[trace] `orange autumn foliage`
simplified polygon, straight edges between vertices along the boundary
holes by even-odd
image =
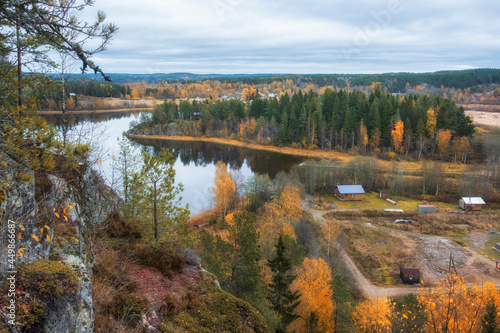
[[[290,332],[294,330],[298,333],[305,333],[310,331],[307,325],[307,320],[311,317],[311,313],[315,313],[317,319],[318,331],[323,332],[334,332],[334,321],[332,320],[334,311],[334,305],[332,301],[333,292],[330,286],[332,279],[330,269],[325,261],[321,259],[313,259],[305,258],[300,268],[297,269],[296,278],[290,286],[291,291],[297,291],[301,294],[300,298],[300,302],[295,312],[301,317],[292,322],[289,327]]]
[[[360,131],[361,145],[366,148],[369,143],[368,131],[363,121],[364,120],[361,120],[360,129]]]
[[[223,218],[234,202],[236,194],[236,187],[231,175],[227,170],[226,164],[221,161],[219,161],[216,166],[216,171],[214,183],[214,187],[212,189],[214,195],[213,199],[215,207],[220,213]]]
[[[404,125],[403,121],[399,120],[396,123],[394,128],[391,133],[393,141],[394,147],[395,152],[401,153],[405,150],[402,144],[403,140],[404,130]]]
[[[433,137],[435,133],[437,122],[436,113],[434,109],[429,109],[427,112],[426,130],[429,137]]]
[[[449,143],[451,139],[451,134],[450,130],[447,130],[441,129],[437,132],[436,139],[437,143],[437,147],[440,153],[442,154],[446,153]]]
[[[257,230],[259,233],[259,245],[264,253],[267,253],[271,251],[275,243],[276,239],[280,233],[284,236],[288,236],[295,240],[296,238],[295,231],[287,218],[283,214],[283,210],[280,205],[273,203],[266,203],[263,209],[257,218],[256,225]]]
[[[425,307],[428,318],[426,328],[426,332],[447,332],[451,333],[468,332],[481,332],[482,326],[481,320],[484,314],[486,305],[489,299],[493,297],[497,306],[499,297],[496,288],[490,283],[486,283],[484,287],[480,287],[476,285],[467,286],[464,280],[457,276],[450,275],[446,280],[437,286],[434,290],[430,290],[418,296],[419,302]]]
[[[302,216],[303,210],[301,204],[301,200],[298,188],[292,185],[287,184],[284,189],[282,193],[280,198],[279,203],[283,216],[287,218],[298,218]]]
[[[375,300],[368,299],[362,302],[357,305],[353,314],[353,320],[356,327],[356,332],[363,333],[390,333],[392,329],[391,319],[394,306],[388,298],[379,298]]]
[[[260,235],[259,240],[259,244],[264,253],[268,253],[273,247],[276,239],[280,233],[284,236],[288,236],[295,240],[296,238],[295,232],[292,223],[297,219],[301,217],[303,212],[299,190],[294,185],[286,185],[281,195],[278,203],[266,203],[258,216],[256,227]]]

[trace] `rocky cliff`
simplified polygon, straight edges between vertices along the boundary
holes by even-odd
[[[99,225],[105,220],[107,208],[105,197],[102,193],[98,179],[92,171],[88,170],[79,180],[79,186],[74,186],[63,173],[41,174],[27,173],[27,180],[20,181],[6,175],[1,181],[9,184],[9,190],[0,207],[0,249],[6,249],[0,252],[1,297],[0,302],[3,323],[0,329],[15,332],[93,332],[94,319],[92,293],[92,279],[93,253],[88,230],[84,230],[84,226],[89,226],[89,218],[94,225]],[[89,193],[93,193],[94,202],[81,203],[79,189],[84,188]],[[91,216],[82,216],[86,203],[95,205],[95,213]]]

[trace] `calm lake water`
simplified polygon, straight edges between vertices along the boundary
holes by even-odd
[[[137,140],[133,144],[156,154],[163,147],[168,148],[175,157],[176,182],[183,184],[184,190],[182,194],[184,204],[189,204],[192,215],[211,207],[211,195],[215,174],[215,166],[218,161],[223,161],[230,168],[239,174],[241,178],[247,179],[256,173],[267,174],[272,178],[280,171],[289,171],[293,166],[302,162],[304,158],[300,157],[239,147],[203,142],[159,140]],[[102,158],[102,170],[108,180],[112,179],[111,157],[118,154],[119,148],[117,139],[122,136],[123,132],[129,129],[130,122],[139,120],[140,113],[117,113],[94,116],[91,121],[83,122],[81,118],[74,121],[72,135],[76,136],[81,135],[90,140],[95,146],[99,147],[99,154]],[[48,117],[51,123],[59,123],[58,119],[54,117]]]

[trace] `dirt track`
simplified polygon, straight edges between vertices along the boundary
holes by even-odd
[[[440,281],[445,275],[448,268],[450,252],[453,252],[455,265],[457,269],[458,274],[464,278],[467,282],[480,285],[486,282],[492,282],[500,289],[500,273],[496,271],[491,260],[479,254],[475,250],[481,249],[487,239],[484,232],[472,231],[469,237],[471,244],[471,248],[462,247],[456,244],[446,237],[424,235],[372,225],[370,227],[382,229],[391,233],[404,235],[411,239],[416,247],[419,254],[419,263],[422,273],[430,283]],[[359,287],[367,297],[376,298],[385,296],[391,298],[411,293],[418,293],[423,288],[419,285],[404,287],[380,287],[372,284],[361,272],[357,266],[342,249],[340,255]],[[323,215],[336,210],[335,209],[324,211],[315,210],[308,206],[310,197],[302,202],[303,208],[311,214],[316,220],[324,221]]]

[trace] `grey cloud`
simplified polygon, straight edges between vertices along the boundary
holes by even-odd
[[[265,2],[261,0],[250,1],[238,0],[172,0],[162,1],[98,0],[95,6],[108,14],[108,20],[117,24],[121,30],[108,50],[95,58],[107,72],[166,72],[185,71],[197,73],[266,73],[289,72],[303,73],[352,72],[422,71],[474,67],[499,67],[500,41],[496,33],[500,30],[500,3],[487,0],[468,1],[462,0],[389,0],[379,1],[359,0],[355,1],[297,0]]]

